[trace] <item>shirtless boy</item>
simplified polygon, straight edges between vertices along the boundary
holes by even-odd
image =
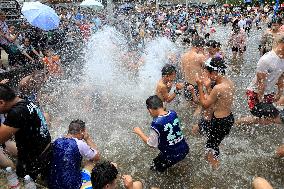
[[[196,81],[198,86],[200,103],[202,107],[206,109],[210,107],[213,109],[211,124],[206,126],[208,128],[199,128],[207,133],[206,151],[207,151],[206,157],[209,162],[213,168],[217,168],[219,165],[219,146],[221,142],[230,131],[234,123],[234,117],[231,111],[232,106],[233,102],[233,96],[235,91],[234,84],[230,79],[225,76],[225,71],[226,67],[223,60],[218,57],[212,59],[204,65],[210,80],[216,82],[216,84],[213,88],[209,95],[205,98],[205,94],[203,91],[203,81],[197,74]]]

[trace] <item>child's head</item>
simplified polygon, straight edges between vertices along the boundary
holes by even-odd
[[[92,187],[95,189],[101,189],[105,188],[114,189],[116,188],[116,183],[118,172],[118,171],[114,164],[108,161],[104,161],[96,164],[92,171],[91,176]]]
[[[160,114],[159,113],[158,111],[161,109],[163,109],[163,103],[161,99],[156,95],[152,95],[154,96],[150,96],[146,101],[146,106],[149,112],[152,117],[156,117]]]
[[[175,80],[176,76],[176,70],[175,66],[168,64],[166,64],[162,69],[162,77],[164,81],[164,82],[168,83],[169,82],[173,82]]]
[[[52,54],[52,49],[50,48],[45,48],[47,49],[43,50],[43,55],[46,56],[51,56]]]

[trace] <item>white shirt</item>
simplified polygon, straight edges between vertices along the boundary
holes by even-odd
[[[76,138],[72,138],[75,139],[76,142],[80,153],[82,157],[87,158],[85,159],[90,160],[92,159],[96,156],[97,152],[97,151],[89,146],[84,140],[80,140]]]
[[[241,19],[238,23],[238,25],[241,29],[245,26],[246,22],[245,20]]]
[[[153,129],[151,129],[150,132],[149,139],[148,137],[147,143],[149,146],[157,148],[159,143],[159,136],[155,130]]]
[[[280,59],[273,50],[272,50],[261,57],[257,64],[256,73],[266,73],[267,75],[267,79],[265,82],[265,86],[264,93],[265,95],[270,94],[277,92],[275,87],[277,82],[280,77],[284,72],[284,59]],[[251,90],[257,92],[257,86],[256,82],[257,80],[256,75],[253,80],[250,84],[248,88],[248,90]]]

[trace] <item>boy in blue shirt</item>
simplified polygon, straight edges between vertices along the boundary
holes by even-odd
[[[134,127],[134,132],[146,143],[151,147],[159,148],[160,153],[153,161],[154,165],[150,168],[160,172],[164,172],[168,168],[172,166],[185,158],[189,151],[189,147],[185,140],[182,132],[180,128],[180,124],[176,112],[171,110],[169,111],[165,111],[162,100],[156,95],[149,97],[146,101],[146,105],[149,112],[153,119],[151,126],[150,137],[146,136],[143,132],[139,127]]]

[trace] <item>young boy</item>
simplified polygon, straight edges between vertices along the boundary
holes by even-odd
[[[63,74],[63,72],[62,68],[60,64],[60,57],[54,54],[53,53],[51,49],[47,49],[43,52],[44,54],[44,58],[42,60],[47,70],[51,76],[55,77],[62,76]]]
[[[142,130],[138,127],[134,127],[134,132],[146,143],[151,147],[159,148],[160,154],[153,160],[154,164],[151,168],[152,169],[160,172],[164,172],[168,168],[172,166],[185,158],[189,151],[189,147],[185,140],[182,132],[180,128],[180,125],[178,117],[175,111],[169,110],[171,111],[165,111],[162,100],[156,95],[149,97],[146,101],[146,105],[148,110],[150,114],[154,119],[151,125],[151,132],[149,137],[144,134]]]
[[[175,98],[177,94],[180,94],[179,89],[180,91],[183,87],[183,84],[179,83],[176,84],[176,88],[173,94],[170,94],[170,92],[173,86],[173,83],[176,78],[176,69],[173,65],[167,64],[162,68],[162,77],[159,81],[156,87],[156,94],[163,102],[167,102],[169,103]]]

